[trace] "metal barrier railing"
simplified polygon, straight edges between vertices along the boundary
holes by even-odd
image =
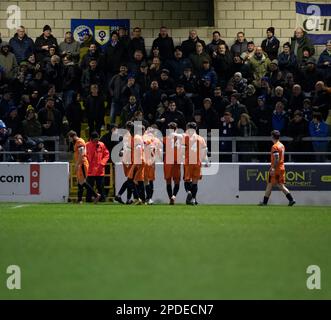
[[[262,156],[271,154],[268,150],[264,151],[237,151],[238,148],[237,143],[240,142],[269,142],[271,141],[269,136],[254,136],[250,137],[208,137],[208,142],[214,141],[218,141],[231,142],[231,151],[221,151],[215,152],[211,149],[209,153],[211,155],[220,155],[218,156],[226,155],[231,156],[231,162],[238,162],[240,155]],[[41,152],[33,152],[33,154],[46,155],[54,155],[54,161],[59,161],[60,155],[64,155],[69,162],[72,157],[72,153],[64,151],[59,151],[59,137],[39,137],[46,140],[46,138],[50,141],[55,141],[55,151]],[[331,137],[323,137],[319,138],[315,137],[305,137],[301,139],[301,142],[311,142],[320,141],[329,142],[331,141]],[[288,156],[288,161],[291,163],[293,156],[307,156],[307,151],[302,152],[286,151],[286,155]],[[2,161],[6,161],[6,155],[15,154],[23,154],[26,152],[14,151],[10,151],[6,150],[4,151],[0,151],[0,155],[2,155]],[[312,151],[308,153],[311,156],[331,156],[331,152],[323,151]],[[290,137],[282,137],[281,141],[286,143],[287,142],[293,142],[294,139]],[[10,143],[7,141],[8,147]]]

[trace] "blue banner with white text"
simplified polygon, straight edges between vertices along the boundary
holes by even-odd
[[[307,33],[308,37],[311,39],[313,44],[320,45],[326,45],[327,40],[331,40],[331,2],[328,4],[308,3],[296,2],[296,22],[298,27],[302,27]]]

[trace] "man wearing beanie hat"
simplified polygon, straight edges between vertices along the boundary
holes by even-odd
[[[17,61],[15,55],[11,52],[10,51],[10,46],[8,42],[3,41],[0,46],[0,64],[4,69],[5,77],[8,79],[14,79],[16,76],[16,74],[18,66]]]
[[[261,46],[264,52],[267,53],[268,56],[271,61],[275,59],[277,59],[280,42],[274,35],[275,31],[275,29],[274,27],[271,27],[267,28],[267,38],[263,40]]]
[[[50,26],[46,24],[43,28],[43,32],[40,36],[36,38],[35,46],[36,54],[36,58],[37,62],[41,62],[48,56],[49,48],[53,46],[56,48],[56,52],[58,49],[58,44],[57,40],[51,33],[52,31]]]

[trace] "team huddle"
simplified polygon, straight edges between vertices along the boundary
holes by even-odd
[[[127,192],[127,203],[144,204],[142,203],[153,204],[153,198],[155,175],[155,163],[162,161],[164,168],[164,178],[166,182],[166,187],[169,199],[169,204],[175,204],[176,197],[179,191],[181,176],[181,165],[184,164],[184,177],[185,190],[187,193],[186,204],[193,205],[197,204],[196,198],[198,187],[197,188],[198,181],[202,178],[201,169],[203,161],[208,166],[207,145],[203,137],[199,136],[196,131],[196,124],[192,122],[187,124],[185,133],[177,133],[177,124],[173,122],[169,123],[167,135],[164,137],[157,135],[157,131],[155,127],[151,126],[146,129],[141,125],[136,125],[130,121],[126,123],[127,134],[124,135],[123,142],[122,159],[124,174],[127,179],[123,184],[115,198],[118,203],[124,203],[121,197],[126,190]]]
[[[163,163],[164,173],[164,178],[166,182],[166,189],[169,199],[169,204],[174,206],[180,187],[181,176],[183,178],[187,205],[197,205],[198,182],[202,179],[202,165],[209,167],[208,148],[205,139],[197,133],[196,123],[190,121],[186,126],[186,132],[179,132],[176,122],[169,122],[167,133],[164,137],[158,130],[156,126],[145,127],[140,123],[128,121],[126,125],[126,130],[122,140],[122,147],[120,155],[124,173],[126,179],[114,199],[120,204],[153,204],[153,199],[156,163]],[[271,164],[269,172],[269,179],[264,198],[260,205],[267,205],[273,186],[277,186],[286,196],[289,201],[289,207],[296,203],[290,192],[285,186],[285,168],[284,161],[285,147],[280,141],[280,131],[274,130],[271,134],[273,145],[271,151]],[[84,140],[78,137],[75,131],[70,131],[68,135],[70,140],[74,142],[75,168],[78,184],[78,202],[82,202],[84,186],[90,195],[93,195],[94,202],[98,202],[101,197],[100,193],[95,192],[90,184],[86,181],[89,163],[86,153],[86,146]],[[126,191],[127,197],[126,203],[122,200],[122,196]],[[182,174],[182,164],[184,169]]]

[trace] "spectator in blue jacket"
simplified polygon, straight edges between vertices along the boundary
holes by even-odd
[[[171,77],[175,80],[178,81],[180,77],[184,72],[185,68],[192,67],[191,62],[188,58],[183,57],[183,52],[181,46],[176,46],[174,54],[174,58],[166,61],[165,66],[170,72]]]
[[[313,114],[313,120],[310,122],[309,127],[309,132],[311,137],[319,138],[320,137],[328,137],[329,133],[329,129],[328,125],[324,122],[322,118],[322,114],[318,112],[314,113]],[[313,150],[316,152],[327,152],[328,150],[328,146],[329,142],[327,141],[314,141],[312,142]],[[315,159],[319,162],[323,162],[327,159],[326,155],[317,155]]]
[[[291,45],[289,42],[285,42],[283,46],[283,51],[279,54],[277,59],[278,61],[278,66],[280,70],[286,73],[295,73],[295,72],[297,68],[297,60],[295,54],[291,52]]]
[[[22,63],[21,62],[26,60],[34,53],[35,47],[33,40],[29,37],[27,35],[24,26],[20,26],[17,30],[17,33],[10,39],[9,44],[16,58],[18,64]]]
[[[288,115],[286,111],[284,109],[284,104],[282,101],[278,101],[275,106],[275,108],[272,115],[272,130],[276,130],[280,131],[282,135],[287,130],[288,120]]]

